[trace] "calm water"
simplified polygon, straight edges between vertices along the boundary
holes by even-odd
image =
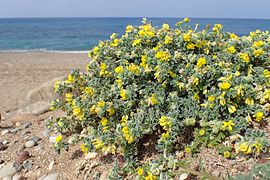
[[[16,19],[0,19],[0,51],[26,51],[30,50],[51,51],[85,51],[97,44],[99,40],[103,40],[108,39],[111,33],[115,32],[121,34],[125,31],[125,26],[129,24],[136,25],[141,24],[141,18],[20,18]],[[224,25],[224,30],[232,32],[240,36],[249,34],[249,32],[257,29],[266,30],[270,30],[270,20],[260,20],[238,19],[198,19],[196,18],[191,20],[193,25],[197,23],[204,27],[208,24],[220,23]],[[172,26],[183,18],[149,18],[155,26],[160,26],[164,23],[167,23]]]

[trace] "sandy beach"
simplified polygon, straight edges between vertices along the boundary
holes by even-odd
[[[52,79],[62,76],[66,75],[70,72],[72,68],[80,68],[81,70],[85,70],[85,66],[89,60],[86,53],[62,53],[28,52],[21,53],[0,53],[0,101],[1,99],[0,108],[0,112],[7,111],[12,111],[17,109],[23,102],[27,93],[32,89],[33,89]]]

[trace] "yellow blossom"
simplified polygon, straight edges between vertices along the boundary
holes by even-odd
[[[133,28],[133,26],[132,25],[128,25],[126,28],[126,33],[128,33],[132,32]]]
[[[158,100],[156,99],[156,95],[154,94],[152,94],[150,98],[148,100],[148,106],[153,106],[157,104],[158,104]]]
[[[95,55],[98,54],[99,50],[99,47],[95,47],[93,50],[93,51]]]
[[[202,136],[205,134],[205,130],[204,129],[200,129],[202,130],[199,130],[199,135]]]
[[[234,113],[236,111],[236,107],[232,105],[228,107],[228,110],[230,114]]]
[[[118,46],[119,40],[120,39],[114,39],[112,43],[110,45],[114,47]]]
[[[223,154],[224,157],[226,158],[230,158],[231,154],[229,151],[225,151]]]
[[[94,90],[90,87],[86,87],[84,90],[85,93],[91,96],[94,94]]]
[[[165,126],[171,126],[172,124],[170,120],[171,119],[165,116],[161,116],[161,118],[159,120],[159,124],[164,127]]]
[[[101,139],[94,139],[92,142],[93,146],[94,144],[95,149],[97,149],[97,150],[103,147],[104,145],[104,144]]]
[[[163,24],[162,27],[163,30],[169,30],[169,28],[170,28],[168,24]]]
[[[189,34],[185,34],[183,35],[183,39],[185,42],[189,42],[191,39],[191,35]]]
[[[115,72],[118,73],[123,73],[124,71],[124,70],[123,66],[119,66],[115,68]]]
[[[184,18],[184,20],[182,21],[186,22],[190,22],[190,19],[188,18]]]
[[[257,41],[252,44],[252,47],[255,48],[259,48],[263,46],[264,44],[265,43],[261,40],[259,41]]]
[[[56,140],[56,143],[62,142],[63,137],[61,136],[63,135],[59,135],[57,136],[55,142]]]
[[[137,75],[139,75],[140,70],[138,65],[137,65],[133,63],[131,63],[127,68],[129,71]]]
[[[248,54],[249,53],[239,53],[239,58],[245,62],[245,63],[249,63],[250,62],[250,58]]]
[[[253,98],[249,97],[245,100],[245,104],[250,105],[254,105],[254,101]]]
[[[156,180],[156,177],[151,173],[153,172],[147,172],[148,175],[145,177],[145,180]]]
[[[102,100],[98,102],[97,105],[97,106],[101,108],[105,106],[106,104],[107,103],[103,100]]]
[[[208,97],[208,101],[213,102],[215,100],[215,96],[211,95]]]
[[[168,44],[172,43],[173,39],[171,36],[166,36],[165,38],[165,42],[163,43]]]
[[[227,51],[232,54],[236,53],[236,50],[234,46],[231,46],[227,48]]]
[[[270,71],[266,69],[263,71],[263,73],[265,78],[270,78]]]
[[[74,79],[73,75],[69,74],[68,77],[67,81],[65,82],[69,83],[73,83],[75,81],[75,77]]]
[[[135,39],[132,44],[133,47],[136,46],[141,43],[141,39]]]
[[[156,58],[161,60],[162,61],[168,62],[170,59],[170,54],[168,52],[162,51],[158,51],[160,52],[157,52],[155,56]]]
[[[192,50],[196,49],[195,48],[195,44],[194,43],[190,43],[187,45],[187,49]]]
[[[257,57],[261,56],[264,52],[262,49],[257,49],[259,50],[254,50],[253,53],[254,56]]]
[[[81,150],[85,156],[86,155],[87,155],[89,151],[89,148],[84,145],[86,144],[82,144],[81,146]]]
[[[257,122],[259,122],[263,119],[265,118],[264,113],[260,111],[259,111],[255,113],[254,117]]]
[[[222,130],[226,130],[228,128],[229,131],[232,131],[233,126],[235,126],[235,122],[234,124],[232,120],[227,121],[229,122],[224,121],[223,123]]]
[[[54,86],[54,90],[56,93],[59,89],[60,81],[58,79],[57,81],[55,81]]]
[[[121,95],[122,100],[127,100],[126,90],[124,89],[123,88],[120,92],[120,97]]]
[[[238,36],[233,33],[231,35],[230,33],[230,38],[233,39],[238,40],[240,38]]]
[[[102,126],[106,126],[108,122],[108,119],[104,117],[101,119],[101,124]]]
[[[207,63],[206,59],[204,58],[199,58],[197,62],[197,67],[201,68],[201,67]]]
[[[73,96],[72,93],[66,93],[65,95],[65,99],[67,102],[71,102],[73,100]]]
[[[144,171],[143,168],[138,168],[137,173],[139,176],[143,175]]]
[[[185,148],[185,152],[189,154],[190,152],[191,154],[191,148],[187,147]]]
[[[221,84],[220,82],[219,88],[222,90],[228,90],[231,86],[232,85],[228,82],[222,82]]]

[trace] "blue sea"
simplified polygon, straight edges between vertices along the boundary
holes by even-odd
[[[81,51],[87,51],[97,44],[101,40],[106,40],[114,32],[121,34],[125,31],[125,27],[130,24],[135,25],[140,25],[142,18],[9,18],[5,19],[0,19],[0,51],[68,51],[72,52]],[[224,30],[232,32],[240,36],[248,35],[250,31],[253,31],[257,29],[266,30],[270,30],[270,20],[254,19],[217,19],[195,18],[191,18],[191,24],[194,25],[198,23],[202,28],[209,24],[213,25],[214,24],[219,23],[224,25]],[[177,22],[184,18],[147,18],[152,22],[154,26],[160,26],[164,23],[166,23],[173,27]]]

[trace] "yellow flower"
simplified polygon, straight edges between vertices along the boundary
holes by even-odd
[[[170,59],[170,54],[168,52],[162,51],[158,51],[160,52],[157,52],[155,56],[156,58],[161,60],[162,61],[168,62]]]
[[[159,124],[164,127],[165,126],[171,126],[172,124],[170,120],[171,119],[165,116],[162,116],[159,120]]]
[[[236,71],[235,73],[235,77],[236,75],[237,77],[241,75],[242,74],[238,71]]]
[[[93,105],[92,106],[90,109],[90,114],[95,114],[96,112],[96,107],[97,106]]]
[[[89,151],[89,148],[84,145],[86,144],[82,144],[81,146],[81,150],[85,156],[86,155],[87,155]]]
[[[133,26],[132,25],[128,25],[126,28],[126,33],[128,33],[132,32],[133,28]]]
[[[219,96],[219,100],[221,101],[219,101],[222,106],[225,106],[226,105],[226,101],[224,97],[226,93],[225,92],[223,93]]]
[[[250,146],[247,142],[244,142],[239,145],[238,144],[236,150],[237,154],[239,151],[245,153],[243,154],[248,154],[252,153],[252,150]]]
[[[137,65],[133,63],[131,63],[127,68],[129,71],[137,75],[139,75],[140,70],[138,65]]]
[[[216,32],[220,31],[223,27],[223,25],[219,24],[215,24],[213,28],[211,29],[215,32]]]
[[[101,108],[105,106],[106,104],[107,103],[103,100],[102,100],[98,102],[97,105],[97,106]]]
[[[189,42],[191,38],[191,35],[189,34],[185,34],[183,35],[183,39],[185,42]]]
[[[163,24],[162,27],[163,30],[169,30],[169,28],[170,28],[168,24]]]
[[[109,116],[113,116],[115,114],[115,110],[112,108],[108,109],[107,111],[109,114]]]
[[[115,72],[118,73],[123,73],[124,71],[124,70],[123,66],[119,66],[115,68]]]
[[[166,36],[165,38],[165,42],[163,43],[168,44],[172,43],[173,39],[171,36]]]
[[[235,90],[237,90],[237,95],[240,96],[244,96],[244,93],[243,86],[240,85],[240,86],[235,87]]]
[[[231,86],[232,85],[228,82],[223,82],[219,84],[219,88],[222,90],[228,90]]]
[[[97,150],[103,147],[104,145],[104,144],[101,139],[94,139],[92,142],[93,146],[94,144],[95,149],[97,149]]]
[[[93,51],[95,55],[98,54],[99,50],[99,47],[95,47],[93,50]]]
[[[170,134],[170,131],[166,131],[166,133],[162,133],[161,138],[163,140],[169,138]]]
[[[59,89],[60,81],[58,79],[57,81],[55,81],[54,86],[54,90],[56,93]]]
[[[56,143],[62,142],[63,137],[61,136],[63,135],[59,135],[57,136],[55,142],[56,140]]]
[[[84,90],[85,93],[91,96],[94,94],[94,90],[92,88],[88,87],[87,86]]]
[[[231,153],[229,151],[225,151],[223,154],[224,157],[226,158],[230,158],[231,157]]]
[[[204,58],[199,58],[197,62],[197,67],[201,68],[201,67],[207,63],[206,59]]]
[[[253,146],[251,147],[255,147],[257,153],[260,153],[263,149],[262,150],[262,146],[259,142],[257,142],[251,145]]]
[[[152,94],[150,98],[148,100],[148,106],[153,106],[157,104],[158,104],[158,100],[156,99],[156,95],[154,94]]]
[[[75,80],[75,78],[70,74],[69,73],[67,81],[65,82],[69,83],[73,83]]]
[[[73,110],[73,115],[77,117],[81,120],[83,119],[84,115],[80,108],[79,107],[75,107]]]
[[[230,114],[234,113],[236,111],[236,107],[232,105],[229,107],[228,106],[228,110]]]
[[[121,88],[123,83],[121,79],[118,79],[114,81],[117,83],[117,84],[119,88]]]
[[[250,58],[248,54],[249,53],[239,53],[239,58],[245,62],[245,63],[249,63],[250,62]]]
[[[73,96],[72,93],[66,93],[65,95],[65,99],[67,102],[71,102],[73,100]]]
[[[270,78],[270,71],[266,69],[263,71],[263,73],[265,78]]]
[[[229,131],[232,131],[233,126],[235,126],[235,122],[234,124],[232,120],[227,121],[229,122],[224,121],[223,124],[222,129],[225,130],[228,128]]]
[[[106,126],[108,122],[108,119],[104,117],[101,119],[101,122],[102,126]]]
[[[186,22],[190,22],[190,19],[188,18],[184,18],[184,20],[182,21]]]
[[[232,54],[236,53],[236,50],[234,46],[231,46],[227,48],[227,51]]]
[[[151,173],[153,172],[147,172],[148,175],[145,177],[145,180],[156,180],[156,177]]]
[[[215,100],[215,96],[211,95],[208,97],[208,101],[213,102]]]
[[[143,175],[144,171],[143,168],[138,168],[137,173],[139,176]]]
[[[260,122],[264,117],[265,119],[264,113],[260,111],[259,111],[255,113],[254,117],[257,122]]]
[[[114,39],[112,43],[110,45],[114,47],[118,46],[119,40],[118,39]]]
[[[254,50],[253,55],[256,57],[262,56],[261,55],[265,52],[261,49],[257,49],[259,50]]]
[[[253,98],[249,97],[245,100],[245,104],[250,105],[254,105],[254,101]]]
[[[191,153],[191,148],[187,147],[185,149],[186,154],[187,153]]]
[[[202,130],[199,130],[199,135],[202,136],[205,134],[205,130],[204,129],[200,129]]]
[[[122,99],[123,100],[127,100],[126,91],[127,90],[123,89],[120,91],[120,95]]]
[[[133,41],[132,45],[133,47],[136,46],[141,43],[141,39],[137,39]]]
[[[233,39],[238,40],[240,38],[238,36],[233,33],[231,35],[230,33],[230,38]]]
[[[195,48],[195,44],[194,43],[190,43],[187,45],[187,49],[192,50],[196,49]]]
[[[259,41],[257,41],[252,44],[252,47],[255,48],[259,48],[263,46],[264,44],[265,43],[261,40]]]
[[[171,77],[174,78],[177,76],[173,71],[169,70],[168,72]]]
[[[142,56],[141,57],[141,61],[140,66],[144,67],[145,68],[147,64],[146,60],[147,62],[147,57],[148,56],[144,55]]]

